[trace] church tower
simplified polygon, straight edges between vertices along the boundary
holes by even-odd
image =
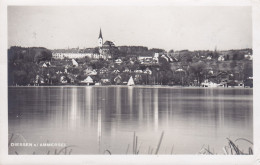
[[[101,29],[100,27],[100,31],[98,39],[98,47],[102,47],[103,45],[103,39]]]

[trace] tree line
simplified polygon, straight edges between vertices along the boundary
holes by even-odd
[[[213,82],[219,83],[223,80],[227,80],[231,83],[237,81],[241,81],[245,82],[248,78],[253,76],[252,61],[244,59],[245,52],[251,50],[230,50],[225,57],[225,61],[219,61],[217,60],[221,53],[214,51],[191,51],[185,50],[175,53],[173,50],[169,51],[168,56],[176,60],[170,62],[167,58],[159,57],[159,64],[142,64],[137,60],[137,56],[157,53],[166,54],[164,49],[148,49],[147,47],[137,46],[124,46],[109,50],[112,55],[113,53],[113,59],[109,60],[100,59],[98,60],[94,60],[87,57],[75,60],[79,63],[79,68],[68,64],[69,59],[57,60],[52,60],[52,52],[46,48],[38,47],[25,48],[21,47],[11,47],[8,51],[8,85],[26,85],[34,83],[37,75],[41,76],[45,81],[45,83],[58,84],[62,75],[67,78],[69,83],[72,78],[77,82],[84,80],[87,76],[84,72],[88,67],[97,70],[104,68],[108,68],[108,73],[104,74],[98,74],[91,77],[97,82],[104,78],[109,78],[112,84],[119,84],[118,79],[114,79],[119,75],[121,78],[121,83],[128,80],[130,76],[134,76],[136,84],[143,84],[182,85],[198,85],[205,80],[209,80]],[[131,70],[143,70],[148,69],[152,71],[152,74],[136,73],[128,73],[122,72],[127,68]],[[55,67],[41,68],[42,62],[51,61],[55,63]],[[122,59],[122,64],[117,64],[113,61],[118,58]],[[119,73],[113,73],[114,70],[119,70]],[[67,68],[67,74],[63,71]],[[211,57],[210,61],[207,57]],[[56,73],[62,72],[60,75]]]

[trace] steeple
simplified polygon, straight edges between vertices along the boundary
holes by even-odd
[[[100,27],[100,31],[98,41],[98,47],[102,47],[103,45],[103,39],[101,29]]]
[[[101,28],[100,27],[100,31],[98,39],[100,38],[103,39],[102,34]]]

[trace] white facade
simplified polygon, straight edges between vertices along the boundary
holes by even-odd
[[[102,38],[98,38],[98,46],[101,47],[103,46],[103,39]]]
[[[223,55],[221,55],[218,57],[218,61],[224,61],[225,59]]]
[[[253,60],[253,55],[249,54],[246,54],[245,56],[244,54],[244,58],[249,60]]]
[[[62,59],[67,58],[72,59],[83,58],[88,57],[92,59],[96,59],[105,58],[103,59],[107,58],[103,55],[98,54],[86,53],[53,53],[52,56],[52,58],[57,59]]]
[[[122,63],[122,60],[121,59],[117,59],[116,61],[115,59],[115,63],[120,64]]]
[[[205,87],[216,87],[220,86],[216,83],[206,80],[200,84],[202,85],[200,86]]]
[[[71,59],[82,58],[87,57],[92,58],[93,54],[89,53],[53,53],[52,56],[52,58],[57,59],[62,59],[67,58]]]

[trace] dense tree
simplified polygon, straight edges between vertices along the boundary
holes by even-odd
[[[153,48],[148,50],[154,53],[162,53],[166,51],[163,49]]]
[[[230,68],[233,69],[237,66],[237,61],[236,60],[232,60],[230,63]]]
[[[96,47],[93,49],[93,53],[96,54],[100,54],[99,49],[100,48]]]
[[[34,60],[37,64],[38,63],[42,61],[50,61],[52,56],[52,55],[51,51],[50,51],[46,49],[38,49],[40,50],[36,49],[35,52]]]
[[[205,73],[205,69],[204,71],[205,66],[206,66],[204,62],[200,61],[201,62],[198,62],[191,64],[189,69],[190,75],[194,77],[194,79],[198,81],[199,84],[203,81],[204,77],[203,73]]]
[[[105,59],[100,59],[96,61],[92,61],[91,63],[91,67],[92,65],[93,69],[100,69],[104,67],[106,67],[107,69],[108,65],[108,61],[104,60]]]
[[[51,56],[51,52],[44,48],[33,48],[11,47],[8,51],[8,81],[9,85],[24,85],[33,84],[35,81],[37,76],[46,83],[53,84],[59,84],[61,76],[67,77],[68,81],[73,80],[77,82],[84,80],[87,76],[83,71],[88,67],[98,70],[98,75],[92,77],[95,82],[99,82],[102,78],[110,79],[112,83],[117,84],[128,81],[130,76],[133,76],[137,84],[160,84],[167,85],[171,84],[180,85],[186,85],[197,80],[199,85],[205,78],[218,83],[224,79],[234,80],[242,80],[247,81],[249,77],[253,77],[252,61],[243,59],[245,53],[248,53],[249,50],[231,50],[225,53],[229,55],[229,60],[225,61],[217,61],[218,52],[210,51],[191,51],[185,50],[176,52],[171,56],[179,59],[178,62],[170,62],[169,59],[159,56],[159,64],[141,64],[137,57],[140,56],[154,55],[155,52],[164,52],[163,49],[148,49],[147,47],[131,46],[123,46],[118,49],[114,47],[106,52],[111,55],[112,55],[113,59],[91,59],[88,57],[77,59],[75,60],[79,63],[79,67],[71,67],[71,59],[53,59],[50,66],[43,67],[43,63],[50,60]],[[148,67],[152,72],[152,74],[140,73],[130,73],[122,72],[127,68],[132,71],[137,70],[144,70]],[[72,48],[69,52],[93,52],[94,50],[99,51],[99,48],[76,49]],[[100,74],[99,70],[102,68],[107,68],[107,72]],[[120,58],[123,62],[120,64],[116,64],[114,60]],[[214,58],[211,61],[205,58],[209,56]],[[113,73],[114,69],[119,69],[119,73]],[[119,75],[120,75],[120,83],[119,78],[114,81],[114,78]],[[64,73],[66,67],[68,73]],[[209,70],[215,71],[209,74]],[[180,71],[175,71],[181,68],[183,69]]]
[[[253,69],[252,62],[248,62],[244,64],[243,72],[244,78],[244,80],[248,79],[249,77],[253,77]]]

